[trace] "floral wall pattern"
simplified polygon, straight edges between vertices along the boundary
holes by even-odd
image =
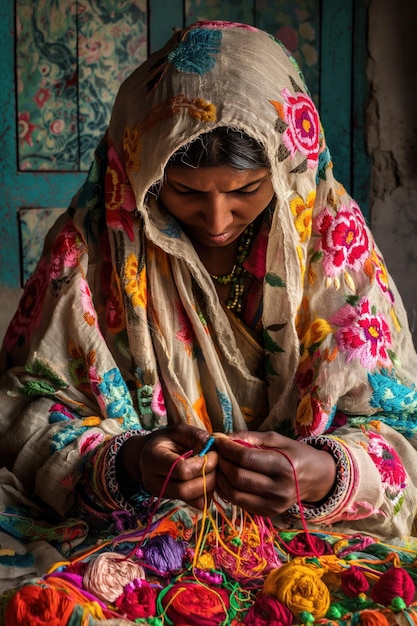
[[[108,122],[115,95],[121,82],[147,55],[147,0],[38,0],[16,0],[16,47],[18,134],[18,161],[20,170],[78,171],[88,169],[94,149]]]
[[[18,165],[20,171],[84,171],[88,169],[95,148],[107,125],[115,95],[121,82],[139,64],[146,59],[149,48],[147,7],[158,3],[141,0],[16,0],[16,46],[18,133]],[[318,100],[319,3],[315,0],[283,0],[272,3],[265,0],[184,0],[185,25],[199,19],[223,19],[250,23],[264,29],[281,39],[300,64],[314,99]]]

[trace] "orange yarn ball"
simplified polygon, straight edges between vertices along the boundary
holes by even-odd
[[[280,567],[270,572],[264,582],[263,593],[275,596],[281,602],[290,609],[293,614],[297,615],[303,612],[310,612],[316,619],[324,617],[327,612],[330,605],[330,591],[320,578],[325,571],[309,565],[299,564],[298,559],[295,560]]]
[[[389,626],[389,623],[387,619],[384,614],[379,611],[371,610],[363,610],[360,614],[360,622],[361,626]]]
[[[12,597],[6,606],[5,615],[5,626],[43,626],[46,624],[49,626],[61,626],[69,621],[74,610],[75,606],[75,602],[67,594],[53,588],[44,586],[28,584],[19,589]]]

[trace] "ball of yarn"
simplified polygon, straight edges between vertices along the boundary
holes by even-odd
[[[264,582],[263,593],[272,595],[289,608],[294,615],[297,615],[304,611],[310,612],[316,618],[324,617],[330,605],[330,591],[320,578],[324,571],[312,566],[300,564],[298,559],[294,560],[269,573]]]
[[[361,611],[359,615],[360,621],[361,626],[389,626],[389,622],[383,613],[379,611],[366,609],[366,610]]]
[[[157,591],[147,581],[139,579],[127,584],[123,593],[116,599],[115,604],[121,614],[130,620],[134,621],[138,618],[147,618],[156,614],[156,605]]]
[[[123,592],[124,587],[130,582],[136,579],[145,579],[145,573],[143,567],[122,554],[111,552],[104,552],[90,561],[88,563],[83,576],[83,584],[86,590],[95,595],[102,600],[106,602],[114,602]]]
[[[295,556],[297,555],[306,557],[309,556],[321,556],[325,554],[333,554],[333,550],[330,544],[319,537],[305,532],[301,532],[296,535],[285,545],[286,549],[290,554]]]
[[[243,621],[246,626],[290,626],[293,622],[293,615],[290,610],[275,598],[270,596],[259,594],[254,603],[249,609]]]
[[[376,603],[388,606],[394,598],[398,596],[403,599],[406,605],[410,605],[414,598],[416,589],[413,581],[411,577],[405,569],[397,567],[391,567],[379,578],[372,589],[371,596]]]
[[[168,588],[162,599],[162,604],[164,608],[166,616],[176,625],[199,626],[213,626],[213,624],[218,624],[229,623],[227,614],[230,604],[229,594],[224,588],[211,588],[194,583],[182,581],[175,584]]]
[[[355,597],[361,593],[366,592],[369,588],[369,583],[362,571],[358,568],[353,566],[346,570],[341,573],[341,586],[342,590],[347,597]]]
[[[151,538],[142,549],[142,559],[144,563],[160,574],[164,574],[181,569],[186,549],[186,545],[182,542],[178,541],[168,534],[162,534]]]
[[[6,626],[41,626],[48,624],[48,626],[61,626],[69,621],[75,607],[75,602],[66,594],[51,587],[28,584],[19,589],[11,598],[6,607],[4,617]]]

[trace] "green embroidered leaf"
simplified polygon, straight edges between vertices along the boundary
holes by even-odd
[[[275,342],[267,331],[264,331],[264,346],[266,351],[275,354],[275,353],[284,352],[284,350]]]
[[[54,387],[49,384],[44,380],[31,380],[33,381],[28,381],[23,384],[23,390],[22,388],[23,393],[29,396],[47,396],[54,395],[56,391]]]
[[[356,295],[348,295],[346,298],[347,303],[353,306],[356,306],[359,301],[360,297]]]
[[[268,357],[266,360],[266,372],[267,376],[279,376],[279,374],[275,369],[272,364],[271,359]]]
[[[394,365],[399,366],[400,364],[400,362],[397,356],[393,351],[388,349],[387,351],[389,356],[391,360]]]
[[[311,263],[321,261],[323,257],[323,252],[321,251],[315,251],[311,256]]]
[[[276,274],[272,272],[268,272],[265,277],[265,280],[268,285],[275,287],[285,287],[285,283],[281,277],[280,277]]]
[[[25,371],[30,374],[37,376],[42,376],[47,379],[58,389],[63,389],[67,387],[67,383],[61,378],[45,363],[38,359],[27,363],[25,367]]]

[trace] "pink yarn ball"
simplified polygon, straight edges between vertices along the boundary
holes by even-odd
[[[341,573],[341,585],[342,589],[346,596],[351,597],[356,597],[361,593],[365,593],[369,588],[369,583],[363,573],[359,568],[355,567],[350,567],[349,569]]]

